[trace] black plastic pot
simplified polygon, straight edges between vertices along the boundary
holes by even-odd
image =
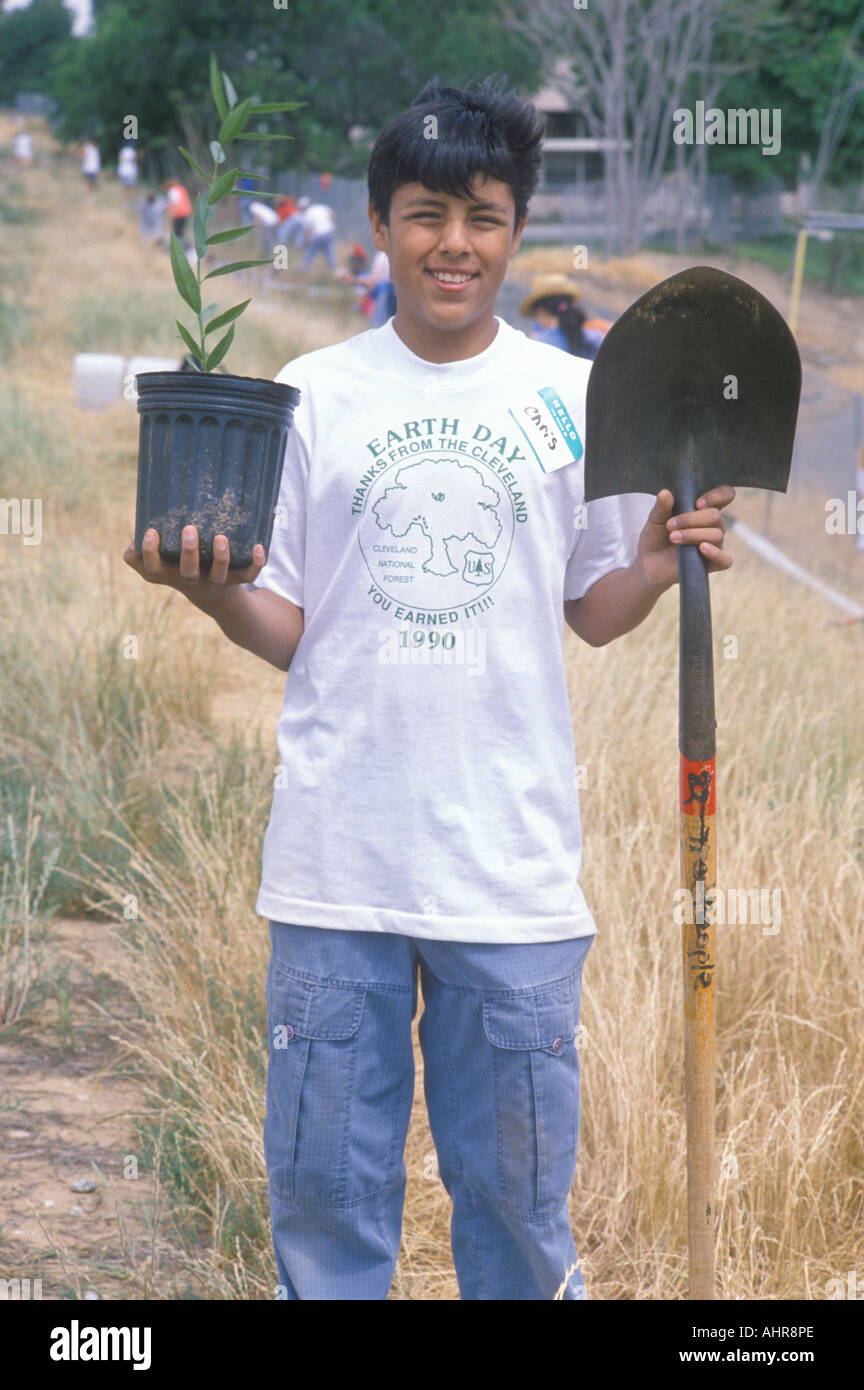
[[[254,544],[261,543],[269,554],[287,436],[301,392],[285,383],[237,376],[167,371],[143,373],[138,376],[139,449],[135,547],[140,555],[144,533],[152,526],[159,532],[161,558],[179,563],[182,528],[190,523],[199,529],[199,566],[204,571],[212,565],[214,535],[225,534],[230,542],[230,569],[244,568],[251,563]]]

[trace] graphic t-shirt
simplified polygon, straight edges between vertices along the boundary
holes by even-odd
[[[644,493],[583,503],[585,389],[591,364],[528,338],[499,318],[496,337],[485,352],[443,365],[422,360],[403,343],[391,321],[344,342],[299,356],[276,376],[303,392],[288,438],[270,552],[254,587],[267,587],[304,609],[304,630],[287,675],[277,737],[278,757],[256,912],[272,920],[313,926],[398,933],[443,940],[507,943],[554,940],[593,934],[597,929],[580,887],[581,829],[573,735],[563,659],[563,601],[582,597],[598,578],[629,563],[653,499]],[[592,750],[580,745],[578,762],[587,763]]]

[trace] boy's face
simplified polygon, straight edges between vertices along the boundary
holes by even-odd
[[[494,303],[509,261],[518,248],[526,218],[514,230],[515,202],[508,184],[479,174],[472,182],[470,200],[430,190],[418,182],[399,185],[390,202],[389,225],[385,225],[369,204],[373,244],[387,253],[398,303],[396,326],[411,348],[431,360],[448,360],[438,355],[453,350],[458,358],[481,350],[494,338]],[[455,279],[436,279],[436,272]]]

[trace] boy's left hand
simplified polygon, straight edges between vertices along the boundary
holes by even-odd
[[[733,563],[732,558],[722,550],[726,527],[720,512],[736,497],[736,490],[728,484],[706,491],[696,502],[697,511],[673,515],[674,496],[667,488],[659,491],[653,508],[640,535],[636,557],[648,582],[656,586],[669,587],[679,581],[677,551],[680,545],[695,543],[706,560],[708,572],[728,569]]]

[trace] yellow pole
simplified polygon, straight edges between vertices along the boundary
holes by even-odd
[[[789,316],[788,321],[790,330],[794,333],[797,327],[797,319],[803,275],[807,238],[807,229],[801,228],[797,235]]]

